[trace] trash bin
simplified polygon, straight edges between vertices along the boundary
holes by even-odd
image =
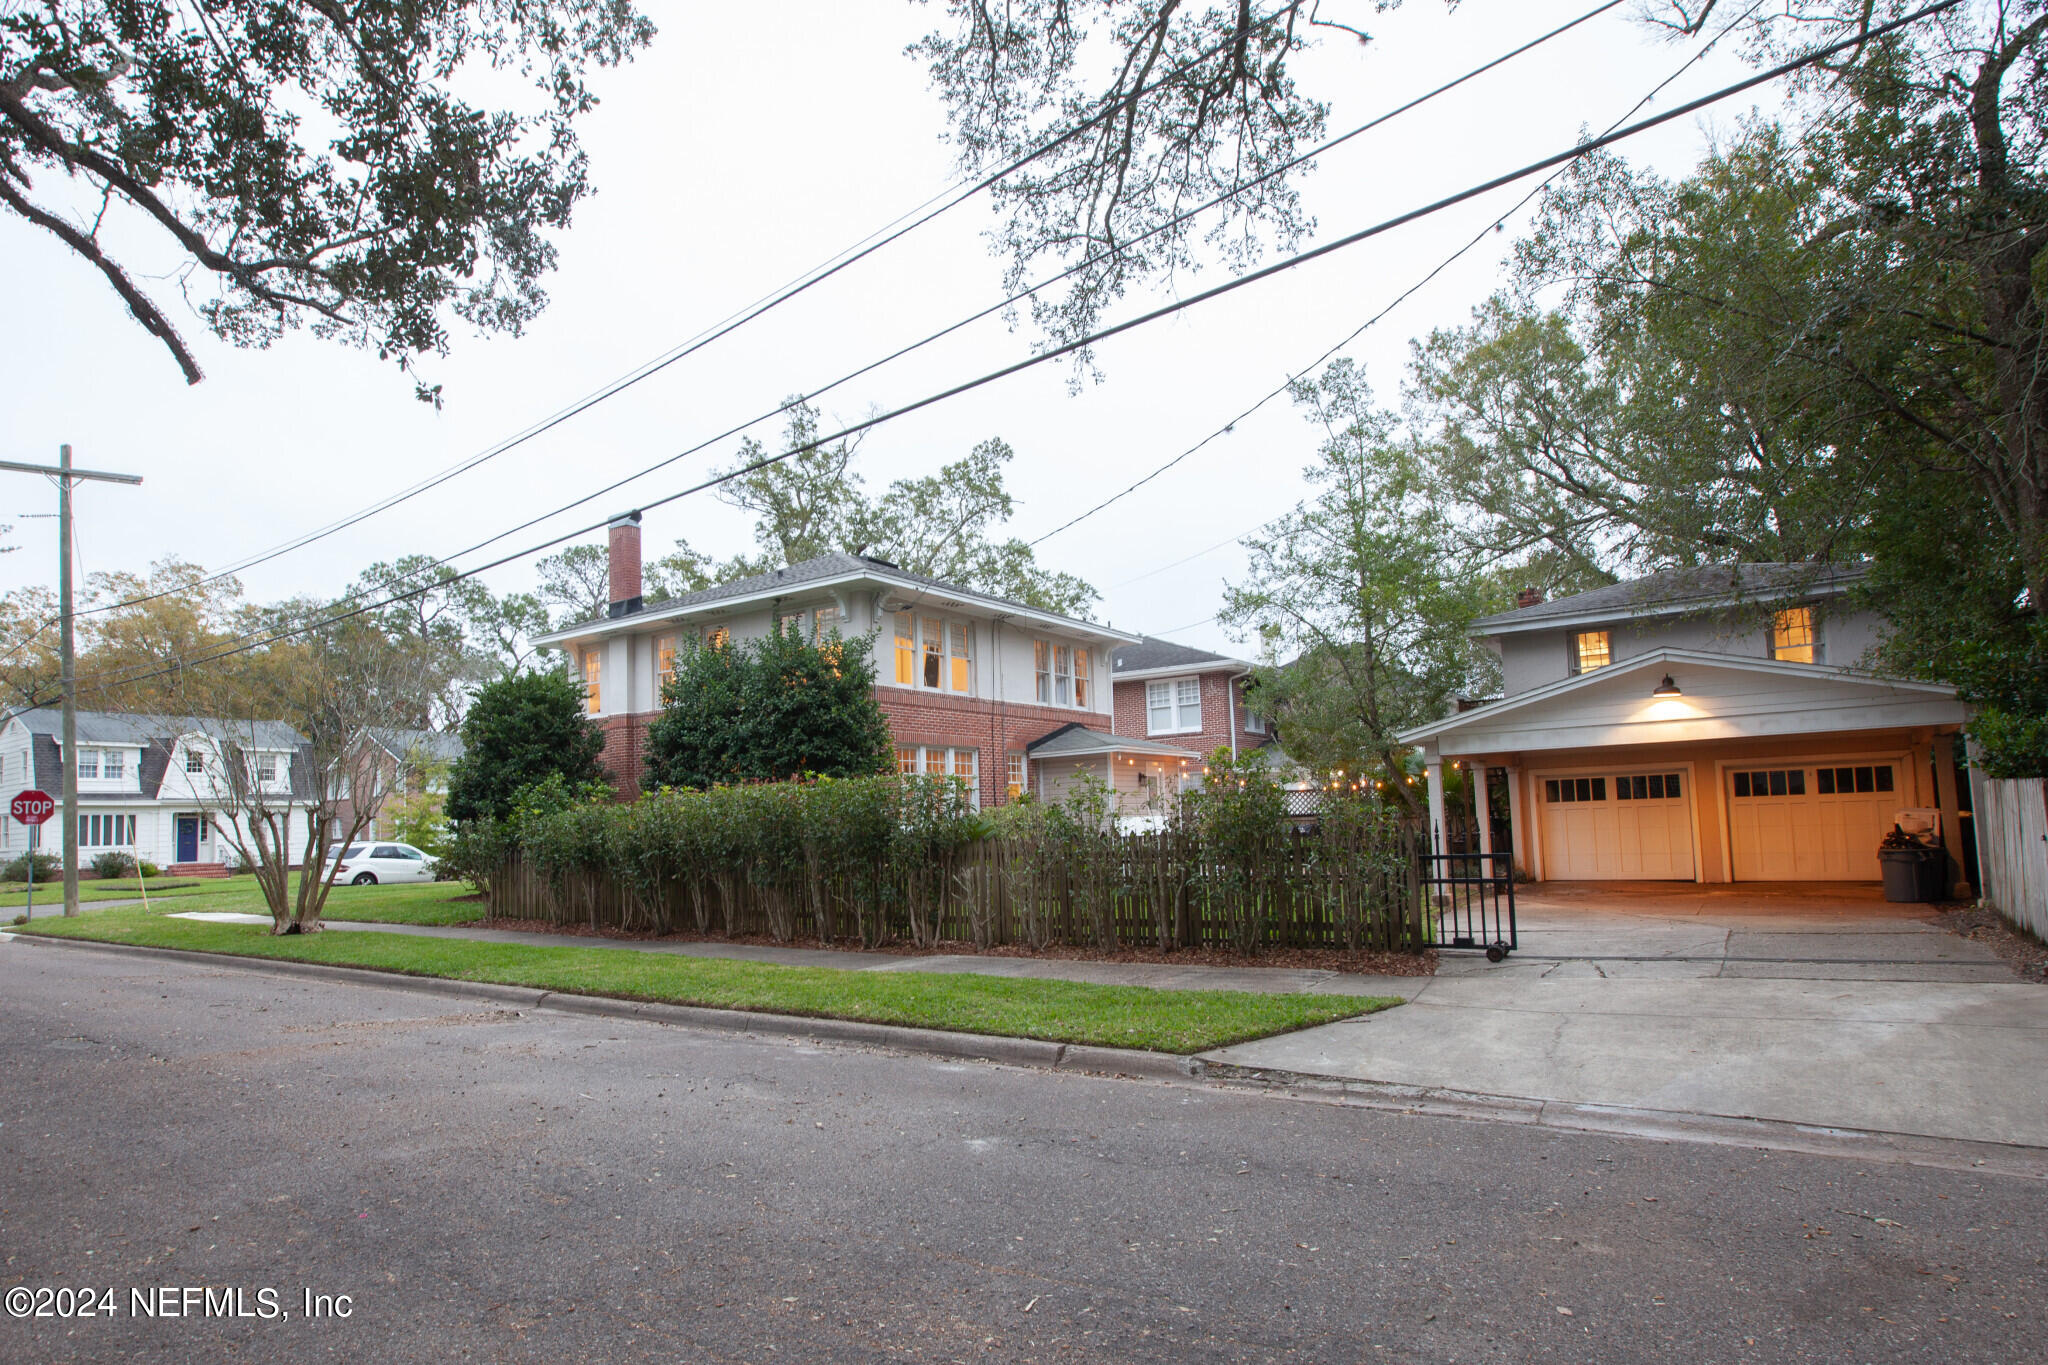
[[[1933,899],[1929,892],[1930,877],[1940,875],[1935,869],[1935,859],[1940,856],[1939,851],[1918,847],[1888,847],[1879,849],[1885,901],[1895,903],[1920,903]]]

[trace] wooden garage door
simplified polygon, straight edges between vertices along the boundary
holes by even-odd
[[[1694,874],[1689,776],[1667,770],[1656,772],[1620,772],[1591,776],[1541,777],[1539,788],[1544,857],[1542,869],[1547,880],[1693,880]]]
[[[1904,802],[1896,790],[1898,772],[1892,762],[1846,764],[1770,764],[1735,770],[1727,775],[1734,879],[1740,881],[1875,881],[1881,877],[1876,846]]]

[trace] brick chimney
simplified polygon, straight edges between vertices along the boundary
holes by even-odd
[[[1519,591],[1516,598],[1516,605],[1518,609],[1522,609],[1541,605],[1545,599],[1544,591],[1540,588],[1534,587],[1528,587]]]
[[[643,603],[641,532],[641,513],[637,510],[614,517],[608,526],[609,615],[614,618],[640,611]]]

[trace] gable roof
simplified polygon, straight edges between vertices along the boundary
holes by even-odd
[[[465,747],[460,735],[452,732],[420,730],[376,729],[370,732],[375,742],[393,757],[402,760],[415,750],[422,752],[428,759],[452,763],[463,756]]]
[[[571,624],[535,638],[534,644],[549,645],[648,622],[692,615],[703,610],[786,597],[796,591],[864,580],[905,590],[916,596],[928,595],[971,602],[1109,639],[1130,641],[1138,638],[1115,628],[1051,612],[1018,601],[904,570],[886,560],[834,551],[791,565],[644,605],[640,610]]]
[[[1738,563],[1666,570],[1530,606],[1481,617],[1473,623],[1474,634],[1491,635],[1640,616],[1676,615],[1711,608],[1840,595],[1866,574],[1866,566],[1802,563]]]
[[[297,731],[286,722],[274,720],[226,721],[215,718],[79,711],[75,716],[77,741],[81,744],[146,746],[196,732],[215,740],[226,738],[259,750],[294,751],[303,741]],[[61,713],[54,705],[19,712],[15,716],[31,734],[59,738],[62,730]]]
[[[1202,757],[1193,751],[1149,740],[1131,738],[1089,728],[1080,722],[1070,722],[1025,745],[1026,751],[1034,761],[1054,758],[1123,753],[1143,754],[1192,760]]]
[[[1129,676],[1168,671],[1203,671],[1220,668],[1247,669],[1250,665],[1240,660],[1155,637],[1141,636],[1136,643],[1117,648],[1112,655],[1112,676]]]

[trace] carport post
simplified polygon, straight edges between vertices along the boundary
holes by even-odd
[[[1489,856],[1493,853],[1490,824],[1490,803],[1488,789],[1490,770],[1484,763],[1475,762],[1470,766],[1478,833],[1479,850],[1482,856]],[[1490,863],[1482,869],[1482,875],[1490,875]]]
[[[1519,850],[1525,847],[1522,777],[1522,769],[1516,766],[1510,766],[1505,769],[1509,801],[1509,840],[1510,876],[1514,873]]]
[[[1428,808],[1430,848],[1433,853],[1444,853],[1445,815],[1445,800],[1441,757],[1433,751],[1425,751],[1425,768]]]
[[[1944,888],[1950,896],[1960,899],[1968,898],[1967,880],[1961,859],[1962,837],[1959,794],[1956,781],[1955,735],[1949,733],[1935,735],[1932,752],[1935,774],[1937,803],[1940,809],[1947,863]]]

